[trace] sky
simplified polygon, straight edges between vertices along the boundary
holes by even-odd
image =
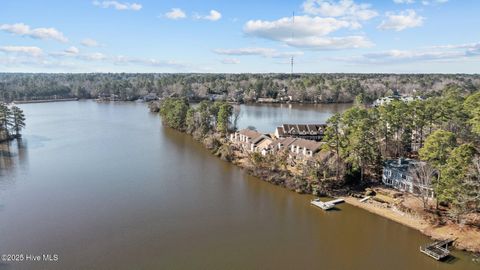
[[[126,1],[80,0],[1,0],[0,5],[0,72],[52,72],[75,73],[91,72],[222,73],[290,73],[292,56],[294,73],[480,73],[480,0],[351,0],[244,0],[240,1],[202,0],[130,0]]]

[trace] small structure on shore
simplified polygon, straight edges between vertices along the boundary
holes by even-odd
[[[441,260],[449,256],[450,252],[448,248],[455,241],[450,239],[449,239],[441,241],[437,241],[428,245],[420,247],[420,251],[428,256],[432,257],[436,260]]]

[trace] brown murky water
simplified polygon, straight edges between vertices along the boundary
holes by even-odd
[[[418,247],[429,240],[416,231],[345,204],[340,205],[338,211],[324,212],[309,205],[309,196],[303,196],[255,179],[236,167],[212,156],[188,136],[163,128],[158,117],[148,113],[144,104],[99,104],[89,101],[22,105],[27,115],[28,125],[23,141],[2,149],[0,163],[0,254],[22,254],[26,255],[59,254],[58,262],[0,262],[0,269],[359,269],[480,269],[467,253],[455,252],[456,259],[448,263],[439,263],[419,253]],[[240,126],[253,125],[260,130],[268,131],[281,122],[309,121],[314,122],[326,119],[332,112],[344,110],[349,105],[330,106],[244,106]]]

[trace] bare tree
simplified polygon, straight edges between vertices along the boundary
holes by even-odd
[[[437,180],[438,174],[437,170],[436,170],[426,162],[419,162],[414,168],[412,172],[412,177],[414,188],[414,195],[421,199],[424,209],[428,209],[428,202],[433,196],[433,191],[432,184]]]
[[[471,204],[475,211],[478,211],[480,207],[480,156],[476,155],[472,160],[472,164],[465,180],[464,184],[467,191],[465,195],[465,200]]]
[[[232,118],[233,118],[231,122],[232,124],[232,128],[233,130],[237,130],[238,126],[238,122],[240,115],[240,106],[234,106]]]

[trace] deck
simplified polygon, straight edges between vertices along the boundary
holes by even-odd
[[[441,260],[449,256],[450,252],[448,248],[454,241],[455,240],[447,239],[449,240],[438,241],[425,246],[421,246],[420,249],[421,252],[437,260]]]
[[[337,199],[325,202],[323,202],[318,199],[311,201],[311,204],[321,208],[321,209],[325,210],[329,210],[335,207],[336,204],[344,202],[344,199]]]

